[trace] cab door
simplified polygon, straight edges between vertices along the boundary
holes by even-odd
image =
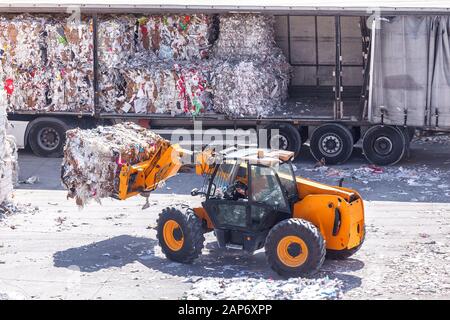
[[[244,230],[247,228],[248,212],[249,208],[248,203],[248,199],[242,198],[235,200],[231,199],[227,194],[230,190],[237,179],[237,176],[243,176],[238,172],[242,171],[241,162],[234,160],[226,160],[225,162],[219,165],[212,177],[212,181],[209,188],[206,201],[202,204],[207,212],[216,228],[239,230]]]
[[[249,172],[249,206],[250,206],[248,222],[247,226],[253,230],[258,231],[268,230],[269,229],[278,222],[288,218],[291,216],[291,209],[284,190],[277,174],[273,168],[260,165],[251,165]]]

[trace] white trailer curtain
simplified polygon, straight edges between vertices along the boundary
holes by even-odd
[[[412,126],[435,126],[450,127],[450,16],[398,16],[383,18],[375,32],[374,61],[372,97],[372,113],[374,122],[380,122],[383,116],[384,123],[400,125],[406,124]]]

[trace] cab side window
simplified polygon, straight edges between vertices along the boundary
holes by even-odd
[[[276,174],[272,168],[265,167],[261,166],[251,165],[251,193],[252,201],[262,204],[269,205],[273,207],[280,208],[286,208],[287,206],[285,198],[281,187],[277,178]]]

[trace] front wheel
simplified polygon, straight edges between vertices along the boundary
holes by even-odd
[[[178,262],[185,263],[191,263],[200,255],[203,248],[205,239],[203,233],[203,226],[201,221],[190,208],[182,208],[168,207],[162,211],[157,222],[157,237],[163,252],[168,259]]]
[[[273,270],[282,276],[289,277],[295,277],[312,275],[317,272],[323,263],[326,252],[324,239],[318,229],[311,223],[305,220],[296,218],[292,218],[280,222],[272,228],[267,237],[265,247],[266,256],[269,264]]]

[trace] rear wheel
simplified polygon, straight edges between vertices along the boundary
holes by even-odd
[[[292,218],[283,221],[274,226],[267,236],[265,247],[266,257],[271,268],[279,274],[286,277],[294,277],[310,275],[316,273],[323,263],[325,256],[325,241],[317,228],[309,222],[302,219]]]
[[[294,157],[297,157],[300,153],[301,148],[302,144],[302,139],[299,130],[291,124],[280,123],[280,124],[269,125],[264,129],[268,130],[267,134],[268,142],[268,148],[271,149],[289,150],[294,152]]]
[[[354,140],[352,132],[346,127],[340,124],[334,123],[328,123],[330,124],[325,124],[315,129],[311,136],[310,143],[310,150],[315,159],[319,161],[324,158],[326,164],[339,164],[348,160],[352,153],[354,144]]]
[[[406,145],[405,136],[400,129],[394,126],[377,125],[368,129],[365,134],[363,140],[363,153],[369,162],[379,165],[392,165],[400,161],[403,157],[406,151]]]
[[[65,122],[56,118],[43,117],[36,119],[29,124],[28,139],[29,144],[34,154],[41,157],[61,157],[63,154],[63,150],[65,142],[65,138],[66,131],[71,127]]]
[[[180,208],[168,207],[162,211],[157,222],[157,237],[162,250],[168,259],[183,263],[190,263],[200,255],[203,248],[205,239],[204,239],[202,222],[195,214],[191,208]]]

